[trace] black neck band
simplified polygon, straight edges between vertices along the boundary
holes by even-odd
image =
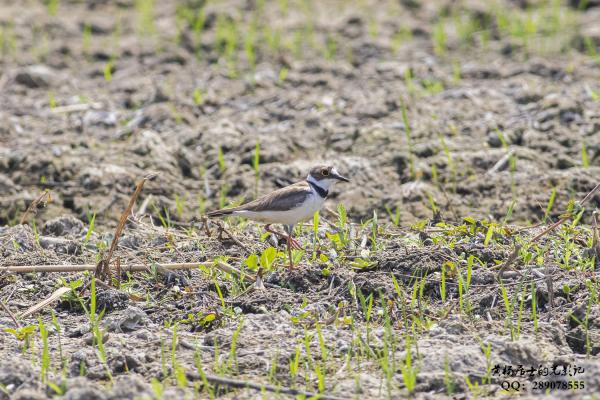
[[[328,196],[328,191],[325,189],[324,189],[315,183],[309,180],[307,180],[307,181],[312,188],[317,192],[320,197],[325,198]]]

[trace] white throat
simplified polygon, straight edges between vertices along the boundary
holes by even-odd
[[[308,175],[307,180],[309,182],[313,184],[326,191],[330,191],[328,190],[338,181],[335,179],[326,179],[316,180],[312,175]]]

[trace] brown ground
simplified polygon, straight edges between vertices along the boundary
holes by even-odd
[[[600,173],[599,55],[590,50],[600,45],[600,7],[592,0],[580,11],[566,4],[556,10],[540,1],[489,3],[432,1],[415,8],[412,1],[310,1],[268,2],[260,12],[260,1],[210,1],[201,35],[197,36],[182,14],[182,2],[156,2],[152,21],[144,20],[143,1],[61,1],[55,16],[41,2],[4,1],[0,12],[0,265],[95,263],[99,245],[110,243],[111,233],[139,178],[153,171],[160,175],[147,184],[138,202],[149,216],[128,224],[120,253],[124,261],[197,262],[228,254],[232,265],[267,246],[254,225],[232,227],[247,248],[242,250],[231,241],[161,227],[161,218],[176,225],[220,204],[240,201],[302,178],[312,164],[327,161],[352,178],[352,184],[337,187],[329,206],[344,203],[351,221],[368,220],[376,211],[381,222],[389,222],[386,209],[400,208],[401,227],[441,212],[435,218],[460,223],[463,217],[498,220],[521,224],[541,222],[554,187],[557,199],[548,216],[552,221],[597,184]],[[558,302],[553,310],[541,303],[540,333],[532,334],[529,322],[521,339],[512,342],[504,327],[503,305],[494,274],[482,267],[473,274],[475,317],[463,318],[456,311],[440,312],[439,280],[442,262],[474,254],[489,268],[510,255],[510,240],[483,248],[484,230],[453,249],[408,230],[390,229],[368,271],[353,271],[346,262],[334,262],[328,277],[317,262],[299,271],[270,274],[268,290],[238,297],[238,288],[222,276],[195,270],[183,281],[149,276],[137,277],[130,292],[152,292],[152,301],[137,302],[119,292],[105,291],[108,363],[118,382],[104,393],[92,385],[106,385],[106,373],[95,348],[82,344],[88,319],[77,306],[64,301],[54,308],[61,322],[69,398],[91,398],[86,389],[103,398],[134,398],[118,390],[151,396],[150,378],[165,378],[160,357],[163,337],[169,358],[172,328],[163,329],[165,321],[178,322],[190,313],[216,312],[221,306],[214,282],[222,283],[230,308],[245,316],[239,339],[236,376],[264,383],[273,359],[277,359],[276,382],[317,392],[314,376],[294,383],[289,377],[288,364],[306,331],[290,318],[311,311],[316,319],[326,321],[340,303],[364,325],[364,316],[350,287],[395,297],[390,272],[410,287],[415,271],[427,271],[426,296],[433,310],[424,314],[434,322],[419,342],[420,370],[416,391],[421,396],[446,394],[443,357],[447,357],[460,396],[474,396],[463,378],[481,379],[487,365],[478,340],[491,343],[494,362],[534,365],[566,362],[586,364],[587,392],[598,386],[599,363],[585,356],[582,328],[569,317],[589,301],[584,280],[598,278],[580,271],[572,275],[551,263]],[[352,374],[341,368],[358,331],[329,323],[322,331],[335,359],[328,374],[326,392],[341,396],[361,390],[367,398],[407,395],[401,374],[396,370],[390,395],[373,360],[349,363]],[[216,324],[192,333],[187,324],[179,329],[192,348],[180,345],[177,354],[191,381],[200,382],[193,367],[195,342],[200,342],[202,362],[216,375],[214,339],[223,340],[221,352],[226,353],[240,318],[225,316]],[[22,344],[7,333],[0,333],[0,384],[11,394],[28,387],[51,396],[54,392],[39,383],[39,366],[20,354]],[[0,300],[20,312],[59,287],[58,277],[87,279],[80,275],[50,274],[12,275],[0,272]],[[523,5],[546,8],[536,12],[537,32],[526,39],[504,33],[495,18],[498,9],[515,19],[528,15]],[[53,199],[25,226],[17,225],[26,207],[47,188]],[[587,326],[594,339],[592,354],[600,352],[600,314],[596,297]],[[456,28],[454,15],[468,16],[482,25],[467,41]],[[400,313],[393,318],[399,339],[398,359],[403,359],[405,324]],[[444,50],[435,47],[441,14],[448,14]],[[363,229],[356,224],[350,256],[359,254]],[[226,35],[230,23],[237,33],[234,51],[228,54]],[[545,32],[555,15],[561,15],[559,35]],[[252,166],[256,143],[260,143],[259,181]],[[87,244],[84,240],[92,214],[96,214],[96,228]],[[373,338],[377,349],[385,334],[380,319]],[[171,386],[164,397],[178,398],[184,389]],[[0,310],[0,327],[13,327],[12,321]],[[497,382],[486,386],[485,394],[492,396],[499,390]],[[600,207],[600,193],[587,203],[589,209]],[[123,319],[134,319],[133,329],[120,329]],[[257,394],[249,390],[226,395],[245,397]],[[588,231],[581,233],[582,247],[591,239]],[[77,378],[81,360],[86,366],[84,377]],[[579,288],[565,295],[564,284]],[[585,212],[581,221],[591,223],[591,213]],[[138,374],[124,374],[124,363]],[[405,104],[409,131],[401,113]],[[252,19],[258,21],[252,42]],[[38,323],[30,316],[23,325]],[[58,367],[53,381],[61,381]]]

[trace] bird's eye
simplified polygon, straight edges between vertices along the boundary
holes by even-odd
[[[327,169],[323,169],[321,172],[322,175],[325,176],[329,176],[329,171]]]

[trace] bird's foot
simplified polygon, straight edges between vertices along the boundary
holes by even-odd
[[[302,248],[299,241],[298,241],[289,235],[288,234],[277,231],[271,228],[270,225],[265,226],[266,231],[273,234],[278,238],[289,243],[292,249],[299,250],[303,249]]]
[[[301,250],[302,248],[299,241],[295,239],[292,236],[291,238],[290,236],[289,241],[291,248],[297,250]]]
[[[265,228],[266,231],[274,235],[278,238],[280,239],[287,240],[288,235],[278,231],[271,228],[271,225],[266,225]]]

